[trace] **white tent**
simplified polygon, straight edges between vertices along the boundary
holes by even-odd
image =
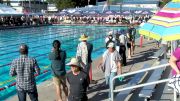
[[[14,15],[23,15],[23,13],[18,12],[14,9],[11,7],[1,4],[0,5],[0,16]]]

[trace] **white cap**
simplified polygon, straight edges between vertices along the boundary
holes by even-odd
[[[72,58],[70,62],[65,65],[69,65],[68,66],[74,65],[78,67],[80,67],[80,65],[77,59],[78,58]]]
[[[113,31],[111,31],[106,34],[108,35],[112,35],[113,33]]]
[[[110,48],[108,47],[112,48],[116,46],[115,45],[113,42],[110,42],[107,47]]]

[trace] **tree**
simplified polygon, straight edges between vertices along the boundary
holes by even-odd
[[[110,9],[110,5],[120,3],[120,11],[122,8],[123,0],[107,0],[108,8],[109,9]]]
[[[47,0],[48,3],[55,4],[55,6],[56,6],[58,10],[60,10],[68,8],[74,8],[76,4],[74,1],[70,0]]]
[[[171,1],[172,0],[161,0],[160,2],[160,6],[159,4],[160,8],[164,7],[167,3]]]
[[[88,0],[72,0],[77,3],[76,4],[75,6],[78,7],[83,7],[87,5],[88,5]]]

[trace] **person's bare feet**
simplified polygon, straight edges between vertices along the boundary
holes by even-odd
[[[131,59],[131,56],[128,56],[128,59]]]

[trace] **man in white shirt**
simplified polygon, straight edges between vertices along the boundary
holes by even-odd
[[[115,50],[115,44],[112,42],[110,42],[107,47],[109,48],[104,52],[104,53],[102,57],[102,62],[99,64],[103,66],[103,70],[105,73],[106,86],[107,85],[109,85],[109,89],[111,87],[110,84],[111,80],[112,82],[113,76],[114,78],[117,74],[117,73],[121,74],[122,73],[121,62],[122,59],[117,50]],[[109,97],[111,97],[110,95],[110,91],[109,93]]]

